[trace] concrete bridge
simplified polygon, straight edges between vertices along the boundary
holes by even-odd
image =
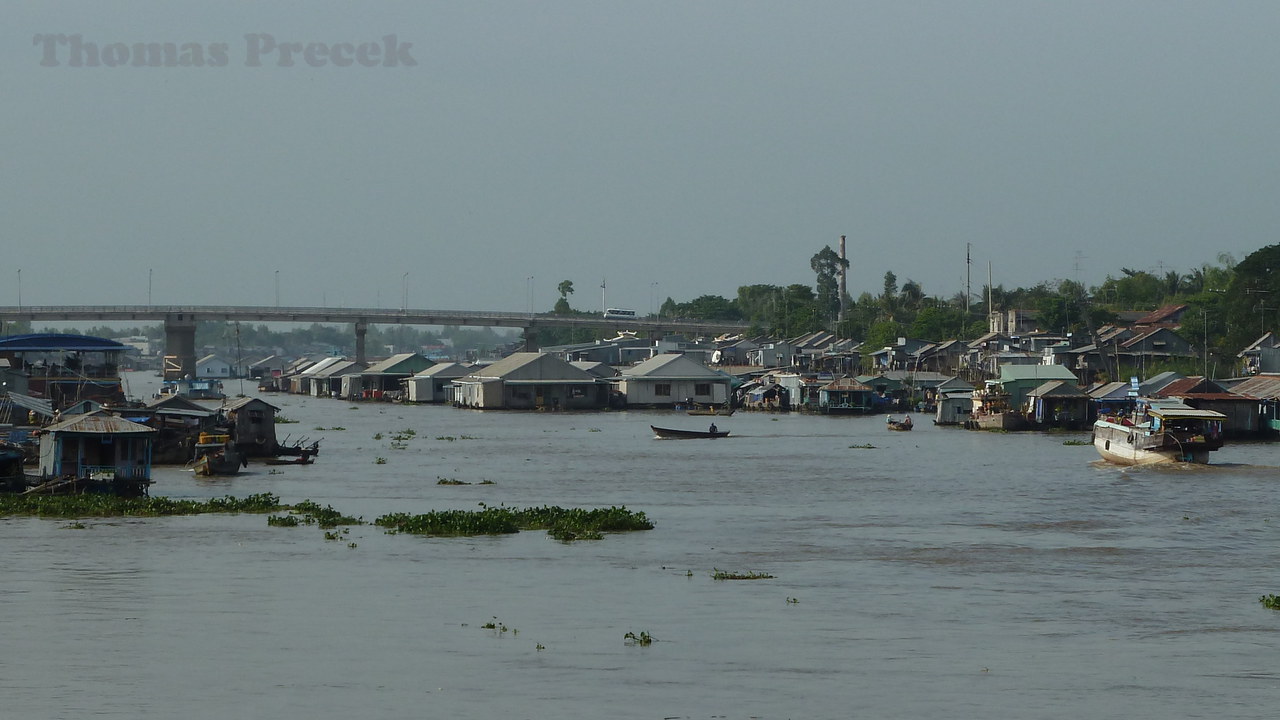
[[[0,306],[0,323],[26,320],[32,322],[96,321],[162,322],[165,330],[166,354],[177,357],[184,376],[195,372],[195,329],[199,321],[262,323],[273,322],[353,324],[355,334],[356,360],[366,362],[365,338],[369,325],[414,325],[523,328],[528,350],[537,349],[536,336],[538,328],[563,327],[586,328],[597,330],[626,330],[653,336],[674,333],[695,335],[743,332],[748,326],[744,323],[661,318],[607,319],[600,317],[566,316],[547,313],[521,313],[488,311],[254,306]]]

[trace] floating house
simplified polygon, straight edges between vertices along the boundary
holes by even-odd
[[[818,409],[825,414],[868,414],[875,411],[876,393],[872,388],[850,377],[843,377],[821,386],[818,391]]]
[[[268,457],[278,455],[279,447],[275,427],[276,414],[280,409],[258,398],[242,397],[227,403],[222,408],[231,440],[242,455],[249,457]]]
[[[404,395],[407,402],[418,403],[441,403],[454,401],[453,388],[454,381],[473,372],[473,366],[454,362],[444,362],[427,368],[403,381]]]
[[[22,382],[12,381],[15,386],[25,385],[25,392],[19,387],[13,388],[30,396],[50,400],[54,409],[60,409],[80,400],[89,399],[105,403],[119,403],[126,400],[118,368],[129,346],[109,339],[70,334],[44,333],[0,337],[0,359],[8,360],[9,366],[5,376],[22,375]]]
[[[47,489],[105,492],[126,496],[143,496],[151,483],[152,445],[157,431],[150,427],[100,411],[63,419],[45,428],[40,437],[39,468]]]
[[[403,393],[403,381],[431,367],[435,363],[420,353],[413,352],[396,354],[384,360],[373,363],[365,370],[359,374],[359,387],[350,389],[362,399],[383,399],[389,395],[393,398]]]
[[[668,353],[656,356],[622,371],[618,379],[618,388],[626,397],[627,405],[631,407],[660,406],[673,406],[679,404],[687,404],[721,406],[729,401],[729,392],[732,379],[683,354]]]
[[[609,388],[592,375],[551,354],[532,352],[518,352],[490,365],[476,369],[456,381],[455,403],[462,407],[481,409],[532,409],[541,410],[600,409],[607,405]]]
[[[1028,392],[1028,417],[1034,425],[1045,427],[1079,429],[1087,427],[1090,422],[1090,406],[1092,399],[1090,395],[1075,385],[1074,381],[1058,380],[1050,380]]]

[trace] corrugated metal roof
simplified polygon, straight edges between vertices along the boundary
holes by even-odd
[[[45,417],[53,417],[54,413],[52,407],[52,402],[47,399],[33,397],[18,393],[10,392],[8,396],[12,403],[27,410],[35,412]]]
[[[154,434],[158,431],[143,425],[99,411],[94,413],[74,416],[44,428],[46,432],[89,434],[103,435],[108,434]]]
[[[1241,382],[1232,388],[1232,392],[1257,398],[1270,399],[1280,398],[1280,375],[1259,375]]]

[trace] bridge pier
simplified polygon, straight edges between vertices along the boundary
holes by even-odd
[[[195,377],[197,360],[195,352],[196,320],[193,314],[166,314],[164,320],[165,342],[165,353],[163,375],[164,380],[174,380],[187,377]]]
[[[368,322],[359,321],[354,324],[355,330],[355,350],[356,356],[355,361],[359,363],[366,363],[366,337],[368,329]]]
[[[527,352],[534,352],[538,351],[537,332],[531,327],[525,329],[524,334],[524,338],[525,344],[523,349]]]

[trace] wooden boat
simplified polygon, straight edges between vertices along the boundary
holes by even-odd
[[[896,420],[891,416],[887,416],[887,428],[892,431],[910,431],[913,427],[913,423],[910,416],[905,416],[903,420]]]
[[[248,459],[240,453],[228,435],[214,435],[207,433],[202,433],[195,447],[195,457],[192,466],[197,475],[206,476],[221,476],[238,474],[241,468],[247,465]]]
[[[1103,416],[1094,423],[1094,445],[1104,460],[1120,465],[1139,465],[1177,462],[1207,464],[1209,453],[1223,447],[1222,425],[1226,415],[1217,412],[1195,409],[1180,403],[1169,403],[1150,406],[1136,417]]]
[[[714,407],[696,408],[687,410],[687,414],[693,416],[732,416],[735,411],[727,405],[718,409]]]
[[[311,465],[315,460],[314,456],[308,455],[301,455],[290,459],[286,459],[279,457],[269,457],[264,459],[263,462],[268,465]]]
[[[710,438],[720,438],[727,437],[730,433],[726,430],[717,430],[713,424],[710,430],[698,431],[667,428],[663,428],[651,425],[650,426],[656,437],[660,438],[679,439]]]

